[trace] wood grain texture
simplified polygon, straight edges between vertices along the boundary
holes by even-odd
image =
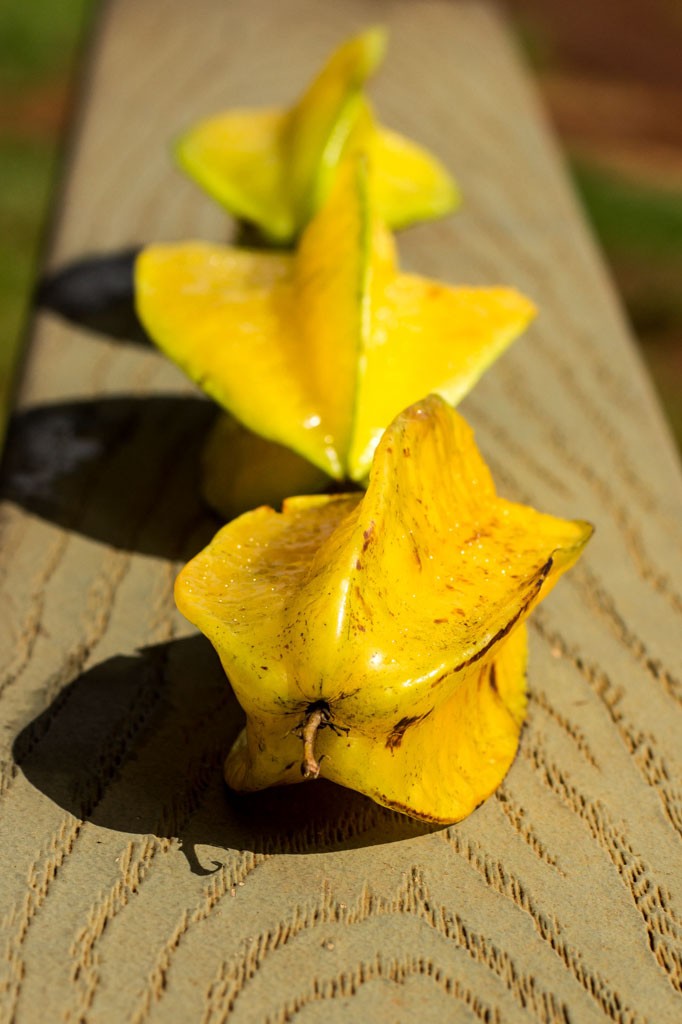
[[[108,5],[96,46],[49,264],[151,240],[226,237],[230,230],[220,210],[175,170],[167,154],[168,140],[199,116],[224,107],[289,101],[342,36],[371,22],[390,27],[389,57],[371,92],[383,121],[433,148],[456,174],[467,201],[457,217],[414,229],[399,238],[404,267],[451,281],[513,284],[531,296],[542,310],[536,326],[491,370],[464,406],[503,493],[559,515],[589,518],[597,527],[589,552],[532,619],[529,716],[518,757],[500,792],[458,827],[431,830],[321,782],[239,800],[222,789],[221,762],[242,721],[211,650],[174,611],[171,594],[176,567],[209,537],[216,525],[196,499],[196,456],[214,412],[159,354],[38,315],[4,472],[0,806],[1,1021],[136,1022],[331,1022],[339,1020],[671,1024],[682,1017],[682,724],[680,474],[673,448],[536,102],[497,16],[481,5],[401,0],[308,0],[156,1],[117,0]]]

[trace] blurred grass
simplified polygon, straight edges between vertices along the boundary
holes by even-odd
[[[611,171],[607,171],[581,160],[573,160],[571,166],[575,182],[591,221],[604,247],[615,255],[630,254],[642,260],[649,259],[664,262],[670,259],[682,259],[682,191],[665,190],[630,180]]]
[[[583,160],[573,160],[572,167],[575,184],[603,249],[679,448],[682,452],[682,184],[679,190],[656,187],[631,180],[616,171],[606,170]]]
[[[93,0],[7,0],[0,8],[0,448],[2,442],[15,371],[24,331],[43,231],[57,174],[68,90],[65,86],[72,80],[78,47],[95,6]]]
[[[15,0],[6,1],[0,8],[0,87],[4,91],[15,91],[32,85],[36,82],[65,71],[70,67],[83,28],[93,8],[92,0]]]
[[[4,421],[6,406],[10,399],[11,381],[27,315],[43,223],[51,191],[56,159],[53,145],[38,141],[25,141],[14,138],[0,138],[0,282],[0,421]]]

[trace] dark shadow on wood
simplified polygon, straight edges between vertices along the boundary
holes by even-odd
[[[202,444],[216,414],[216,407],[207,401],[187,396],[133,396],[44,405],[19,413],[12,419],[0,481],[0,496],[64,528],[100,540],[116,548],[175,559],[191,557],[216,531],[219,521],[206,509],[199,497],[199,467]]]
[[[146,345],[151,342],[136,314],[134,299],[134,265],[140,246],[114,253],[91,255],[70,263],[41,279],[36,290],[34,300],[36,306],[56,313],[70,322],[116,340]]]
[[[235,849],[276,854],[306,854],[400,841],[435,830],[379,806],[361,795],[320,780],[239,796],[226,789],[221,772],[226,753],[245,721],[211,645],[201,635],[143,649],[134,656],[112,658],[95,667],[68,685],[48,708],[22,730],[13,744],[14,757],[29,782],[62,808],[103,828],[179,839],[192,871],[205,875],[221,866],[220,849]],[[210,845],[211,852],[196,849]]]

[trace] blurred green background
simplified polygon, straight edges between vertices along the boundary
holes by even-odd
[[[563,0],[507,0],[507,10],[567,152],[574,179],[610,266],[678,441],[682,448],[682,57],[682,4],[677,0],[600,0],[599,4],[570,4]],[[6,0],[0,8],[0,423],[9,400],[10,384],[21,342],[43,233],[73,98],[77,67],[98,0]]]
[[[8,404],[11,400],[11,385],[22,341],[42,239],[50,206],[50,199],[57,180],[60,150],[68,122],[79,58],[96,0],[5,0],[0,6],[0,446]]]

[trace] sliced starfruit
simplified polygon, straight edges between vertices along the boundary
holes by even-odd
[[[201,121],[179,139],[175,153],[182,168],[234,215],[257,226],[265,237],[279,244],[291,242],[324,201],[343,154],[360,147],[370,153],[377,169],[377,199],[384,219],[393,228],[446,214],[459,203],[458,189],[442,165],[425,150],[399,135],[377,126],[362,88],[382,60],[386,43],[384,30],[375,27],[352,38],[339,47],[300,99],[288,110],[235,110]]]
[[[180,574],[176,586],[177,607],[212,640],[248,721],[226,760],[226,779],[234,789],[250,790],[322,776],[414,817],[442,823],[460,820],[496,789],[514,759],[525,709],[526,638],[524,620],[581,552],[593,529],[586,522],[561,520],[499,498],[466,422],[438,396],[429,396],[397,416],[377,448],[366,494],[291,498],[280,514],[264,506],[228,524]]]
[[[436,392],[456,404],[534,315],[533,304],[510,287],[454,287],[398,271],[394,241],[373,204],[373,181],[364,158],[345,163],[323,208],[306,229],[294,254],[258,252],[199,242],[145,247],[136,262],[136,304],[142,323],[161,349],[212,397],[252,431],[292,449],[335,479],[365,479],[381,433],[399,411],[426,393]]]

